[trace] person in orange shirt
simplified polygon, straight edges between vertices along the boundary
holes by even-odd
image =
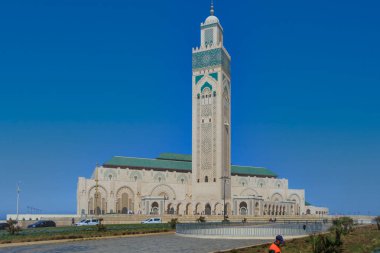
[[[269,249],[269,253],[281,253],[281,248],[279,247],[285,244],[285,242],[282,236],[281,235],[277,235],[275,239],[275,242],[270,245]]]

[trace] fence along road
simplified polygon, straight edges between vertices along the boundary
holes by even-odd
[[[331,223],[317,222],[299,222],[295,223],[269,223],[265,224],[243,223],[229,223],[225,224],[221,223],[203,223],[181,224],[177,224],[176,233],[181,236],[205,238],[241,239],[273,239],[276,235],[280,234],[288,238],[303,237],[312,234],[326,231],[331,227]]]

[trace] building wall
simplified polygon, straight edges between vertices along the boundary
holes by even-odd
[[[192,176],[190,172],[185,173],[164,171],[128,169],[121,169],[98,167],[94,170],[93,177],[88,179],[81,176],[78,180],[77,203],[77,215],[116,213],[124,213],[147,214],[155,213],[159,214],[168,213],[174,213],[183,215],[198,214],[223,214],[223,199],[198,199],[192,195]],[[246,214],[259,216],[264,215],[301,215],[306,213],[305,206],[304,190],[288,189],[288,179],[252,177],[248,176],[233,176],[226,183],[226,189],[231,189],[232,195],[231,199],[226,201],[228,214],[244,214],[246,208]],[[208,189],[202,188],[206,192]]]

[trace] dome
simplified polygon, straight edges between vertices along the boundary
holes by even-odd
[[[204,24],[210,24],[219,23],[219,20],[216,16],[212,15],[208,17],[207,17]]]

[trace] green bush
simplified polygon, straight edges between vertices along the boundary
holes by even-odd
[[[97,229],[97,231],[106,231],[106,227],[103,223],[102,225],[103,218],[99,218],[99,224],[96,225]]]
[[[313,248],[312,246],[313,252],[314,253],[338,253],[342,252],[341,242],[340,241],[338,242],[325,235],[321,235],[323,234],[316,236],[312,236]]]
[[[17,225],[18,222],[16,221],[11,220],[13,219],[9,219],[7,222],[9,226],[7,229],[7,230],[10,235],[14,235],[19,233],[22,230],[20,226]]]
[[[172,218],[171,221],[168,222],[171,228],[174,229],[175,229],[177,224],[179,223],[177,218]]]
[[[197,219],[195,220],[200,223],[206,222],[206,220],[204,216],[201,216]]]

